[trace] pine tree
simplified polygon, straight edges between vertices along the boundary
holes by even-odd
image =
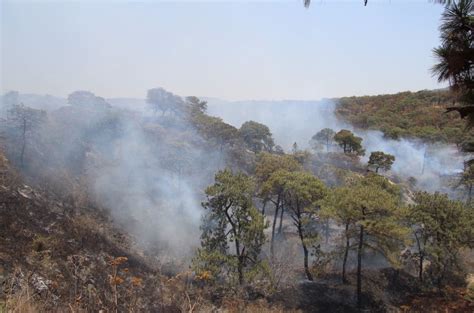
[[[209,272],[214,279],[236,276],[240,285],[245,284],[245,274],[254,270],[260,266],[259,254],[265,241],[264,231],[266,225],[261,214],[252,204],[252,198],[254,191],[254,183],[252,179],[243,173],[234,174],[229,170],[218,171],[215,177],[215,183],[206,189],[207,201],[202,205],[207,211],[202,228],[201,246],[193,263],[193,267],[198,273]]]

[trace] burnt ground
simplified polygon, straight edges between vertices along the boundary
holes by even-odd
[[[113,307],[124,308],[131,303],[140,307],[152,308],[161,302],[154,293],[150,292],[157,281],[158,267],[144,257],[142,251],[132,248],[132,239],[111,224],[105,212],[93,207],[76,207],[52,193],[25,185],[20,177],[9,165],[5,157],[0,153],[0,312],[3,306],[9,309],[24,302],[41,303],[41,310],[51,310],[59,306],[92,311]],[[111,282],[111,276],[115,277],[117,283]],[[115,295],[118,299],[115,305]]]
[[[359,310],[355,305],[356,301],[356,277],[354,272],[348,274],[348,284],[342,284],[339,275],[329,274],[312,282],[308,281],[301,281],[296,288],[290,288],[280,291],[271,298],[274,302],[283,304],[286,309],[293,310],[297,309],[303,312],[412,312],[439,312],[448,313],[474,312],[474,302],[468,298],[466,287],[448,288],[441,292],[437,290],[424,290],[415,277],[405,272],[391,268],[386,268],[378,270],[363,270],[363,310]]]

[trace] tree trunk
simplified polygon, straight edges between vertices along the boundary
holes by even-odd
[[[361,274],[362,265],[362,261],[363,243],[364,229],[363,225],[360,225],[359,243],[358,248],[357,272],[357,303],[359,310],[362,306],[362,298],[361,283],[362,279]]]
[[[278,213],[280,209],[280,195],[278,195],[277,201],[275,205],[275,212],[273,221],[272,226],[271,244],[270,249],[272,261],[274,258],[274,244],[275,236],[276,224],[278,217]]]
[[[345,230],[346,243],[344,253],[342,268],[342,281],[343,283],[347,283],[346,274],[346,267],[348,256],[350,245],[350,240],[348,232],[349,227],[349,223],[346,223]]]
[[[424,257],[420,252],[419,268],[419,279],[421,283],[423,280],[423,265]]]
[[[470,184],[469,186],[468,195],[467,204],[470,204],[471,203],[472,195],[473,184]]]
[[[242,285],[243,285],[244,280],[243,277],[243,260],[240,249],[240,244],[239,240],[236,239],[235,241],[236,253],[238,260],[238,274],[239,284]]]
[[[261,212],[264,217],[265,215],[265,210],[267,202],[267,200],[264,200],[262,208],[262,212]]]
[[[326,220],[324,227],[325,239],[325,243],[327,246],[329,239],[329,235],[330,231],[329,224],[329,220]]]
[[[420,239],[418,236],[416,230],[415,233],[414,233],[417,245],[417,247],[420,259],[419,262],[419,279],[421,283],[423,280],[423,264],[424,256],[422,250]]]
[[[304,237],[302,228],[301,223],[298,223],[298,229],[299,237],[300,237],[304,253],[304,267],[305,273],[308,279],[308,280],[313,281],[313,278],[309,270],[308,259],[309,253],[305,243],[304,242]]]
[[[280,220],[279,225],[278,234],[282,234],[282,225],[284,212],[284,208],[283,205],[280,205]]]

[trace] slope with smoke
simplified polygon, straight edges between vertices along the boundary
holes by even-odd
[[[67,105],[66,99],[37,97],[20,95],[20,100],[27,105],[48,110],[49,121],[42,134],[44,147],[34,147],[41,151],[37,171],[50,167],[53,171],[64,166],[79,173],[85,168],[87,179],[99,202],[110,210],[113,217],[120,222],[143,243],[167,252],[160,254],[179,258],[189,253],[199,244],[199,229],[202,211],[203,189],[212,182],[214,173],[225,165],[220,151],[209,151],[201,138],[192,127],[183,120],[157,116],[149,111],[144,99],[110,99],[111,108],[94,109]],[[306,148],[311,137],[322,128],[350,129],[363,138],[363,145],[368,153],[361,161],[366,162],[371,151],[383,151],[394,155],[396,159],[392,172],[405,179],[415,176],[419,188],[432,191],[439,190],[451,192],[441,178],[460,172],[463,166],[463,157],[453,145],[427,145],[417,141],[405,140],[389,140],[383,137],[382,132],[354,130],[352,126],[338,119],[334,112],[335,102],[331,100],[313,101],[249,101],[231,102],[207,98],[209,114],[221,117],[225,121],[237,127],[247,120],[254,120],[269,126],[278,144],[289,150],[295,141],[302,148]]]
[[[90,169],[89,177],[100,200],[105,206],[113,209],[112,214],[145,244],[150,244],[160,250],[167,251],[161,256],[181,257],[191,252],[191,249],[199,244],[199,228],[202,210],[200,203],[203,199],[202,192],[206,185],[211,183],[214,172],[218,170],[220,158],[217,153],[201,151],[189,142],[194,139],[199,140],[193,132],[186,133],[186,138],[173,138],[173,141],[180,140],[179,144],[150,139],[141,126],[132,121],[125,121],[120,137],[116,138],[106,156],[106,162],[97,167]]]
[[[47,121],[32,136],[28,135],[25,172],[43,181],[45,177],[61,177],[62,173],[71,173],[86,183],[85,188],[90,191],[99,205],[108,209],[115,220],[128,231],[135,235],[140,244],[158,251],[160,255],[180,258],[190,253],[199,243],[199,229],[201,222],[203,191],[212,181],[215,172],[222,167],[221,151],[208,151],[204,141],[186,120],[175,116],[159,116],[143,107],[137,107],[135,102],[129,99],[120,100],[121,106],[99,107],[85,105],[69,105],[63,98],[45,107],[45,101],[50,97],[23,95],[19,94],[18,103],[47,111]],[[8,137],[7,150],[12,161],[18,158],[18,145],[17,126],[1,123],[9,110],[6,101],[0,101],[0,132]]]
[[[393,173],[405,179],[412,177],[416,179],[418,188],[430,191],[440,191],[452,193],[452,189],[442,182],[443,178],[456,175],[462,172],[465,157],[454,145],[432,144],[426,144],[420,141],[407,139],[395,140],[385,138],[381,132],[370,130],[358,130],[338,118],[335,114],[336,100],[325,99],[318,101],[294,101],[290,100],[280,101],[226,101],[209,98],[208,105],[209,114],[221,117],[225,121],[237,127],[247,120],[251,119],[269,126],[275,138],[276,143],[281,145],[285,150],[289,150],[295,141],[301,149],[308,147],[308,143],[312,136],[323,128],[330,128],[336,131],[343,129],[351,130],[363,139],[363,145],[367,152],[362,161],[366,162],[371,151],[382,151],[394,155],[396,160],[392,168]]]

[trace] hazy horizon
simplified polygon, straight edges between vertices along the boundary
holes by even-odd
[[[77,1],[71,2],[5,1],[1,2],[1,93],[16,90],[23,93],[47,94],[63,97],[76,90],[89,90],[105,98],[144,98],[147,89],[159,86],[183,96],[192,95],[233,101],[246,100],[315,100],[348,96],[372,95],[443,88],[429,72],[435,61],[431,50],[439,44],[439,22],[443,6],[431,3],[427,0],[390,2],[371,0],[365,8],[361,1],[340,2],[327,2],[314,1],[309,9],[304,8],[301,0],[275,2],[230,1],[208,2],[175,2]]]

